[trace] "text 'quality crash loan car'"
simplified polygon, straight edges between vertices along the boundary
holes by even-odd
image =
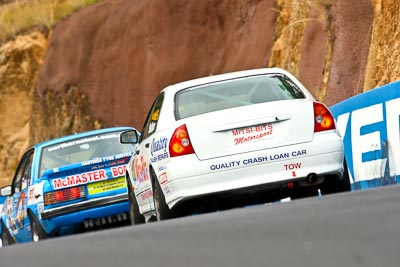
[[[313,195],[331,193],[350,190],[350,183],[344,159],[343,143],[336,128],[334,119],[326,106],[315,100],[300,82],[288,72],[277,68],[244,71],[206,77],[172,85],[162,90],[153,104],[145,122],[136,150],[127,167],[127,179],[132,223],[141,223],[156,218],[160,220],[182,215],[186,213],[197,213],[203,210],[216,210],[268,202],[288,197],[296,198]],[[121,134],[121,143],[135,143],[139,136],[134,130]]]
[[[126,166],[134,151],[134,146],[120,143],[120,132],[136,129],[128,127],[116,127],[80,133],[40,143],[29,149],[22,157],[17,168],[11,185],[1,189],[1,195],[7,195],[1,214],[1,236],[3,245],[31,241],[38,241],[52,236],[61,235],[122,224],[128,221],[129,213],[125,174]]]

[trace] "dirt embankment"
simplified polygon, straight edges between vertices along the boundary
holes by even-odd
[[[287,69],[295,75],[308,87],[315,97],[331,105],[356,94],[382,84],[394,81],[400,77],[399,50],[399,2],[395,0],[362,0],[358,1],[338,0],[223,0],[219,1],[209,0],[107,0],[83,9],[56,25],[50,35],[44,35],[43,45],[28,52],[18,52],[12,42],[0,48],[0,101],[7,104],[0,109],[1,128],[0,133],[0,179],[8,180],[21,153],[28,145],[44,140],[74,132],[109,126],[130,125],[140,129],[152,100],[162,88],[169,84],[197,77],[244,69],[277,66]]]

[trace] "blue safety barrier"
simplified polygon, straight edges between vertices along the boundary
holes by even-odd
[[[400,85],[399,81],[369,91],[355,96],[330,107],[337,122],[337,126],[343,140],[345,149],[345,155],[352,184],[352,189],[355,190],[400,183]]]

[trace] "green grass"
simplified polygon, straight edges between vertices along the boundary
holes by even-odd
[[[37,26],[50,28],[58,21],[66,17],[80,8],[102,1],[100,0],[17,0],[7,4],[0,5],[0,43],[21,32],[28,30]]]

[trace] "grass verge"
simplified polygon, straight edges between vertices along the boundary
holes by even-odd
[[[102,1],[100,0],[16,0],[6,4],[0,5],[0,43],[1,43],[21,32],[25,31],[37,26],[42,27],[50,28],[58,21],[66,17],[80,8]]]

